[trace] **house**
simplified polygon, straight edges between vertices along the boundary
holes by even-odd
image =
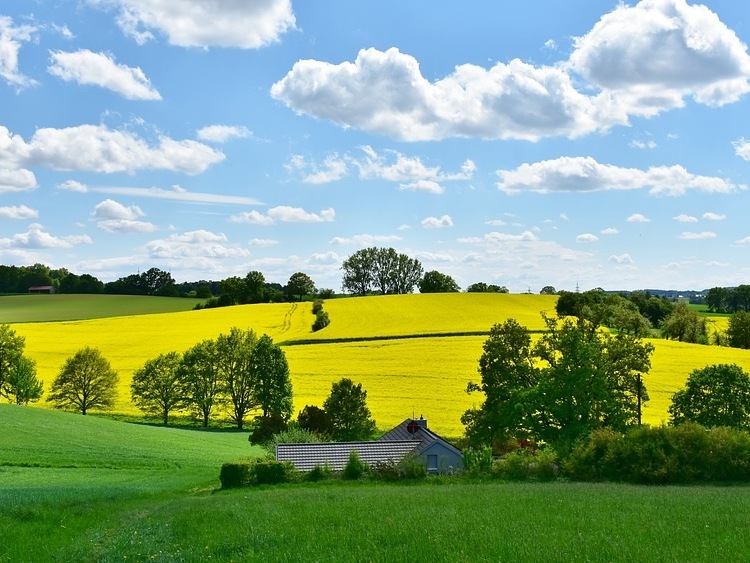
[[[341,471],[345,466],[352,451],[356,451],[361,461],[369,465],[373,465],[379,462],[399,462],[408,455],[412,455],[424,464],[428,472],[432,474],[460,471],[463,467],[461,451],[427,428],[427,420],[421,417],[417,419],[407,419],[375,441],[357,442],[341,442],[278,444],[276,448],[276,461],[291,461],[299,471],[307,472],[318,466],[329,465],[334,471]]]
[[[44,286],[32,286],[28,288],[28,293],[45,294],[55,294],[55,287],[51,285],[46,285]]]

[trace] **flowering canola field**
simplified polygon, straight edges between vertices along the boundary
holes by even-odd
[[[182,352],[203,339],[212,339],[235,326],[270,335],[276,343],[286,343],[284,350],[290,366],[296,412],[308,404],[322,405],[334,382],[345,376],[362,383],[368,394],[368,403],[379,428],[386,429],[413,415],[427,418],[432,429],[449,437],[462,435],[461,413],[481,402],[481,395],[464,393],[468,381],[478,381],[477,364],[486,336],[459,333],[487,332],[492,325],[512,317],[533,331],[543,329],[540,311],[554,313],[555,296],[503,294],[419,294],[325,300],[324,308],[330,315],[331,325],[312,334],[311,303],[252,305],[195,311],[66,322],[17,324],[12,327],[26,338],[26,353],[37,361],[39,373],[47,390],[66,358],[84,346],[98,347],[120,375],[119,397],[115,412],[135,414],[139,412],[130,402],[131,373],[149,359],[169,351]],[[658,339],[652,341],[657,349],[652,358],[652,368],[645,381],[651,400],[644,408],[644,421],[655,425],[666,420],[671,394],[683,386],[689,371],[713,363],[737,363],[750,372],[750,351],[719,347],[686,344]],[[348,339],[340,342],[314,342],[314,340]]]

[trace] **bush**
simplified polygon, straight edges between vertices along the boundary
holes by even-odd
[[[329,316],[327,312],[321,310],[316,314],[316,318],[312,326],[312,331],[317,331],[324,328],[330,324],[330,320]]]
[[[265,443],[264,446],[271,454],[275,454],[277,444],[290,443],[317,443],[321,441],[320,437],[313,432],[295,425],[290,425],[287,429],[278,433],[273,435],[270,440]]]
[[[296,480],[296,470],[293,464],[287,461],[282,462],[273,460],[258,460],[253,466],[254,482],[257,484],[277,484],[291,482]]]
[[[286,430],[288,426],[286,420],[282,417],[275,414],[270,416],[259,416],[255,418],[255,423],[253,431],[248,438],[251,443],[255,445],[261,445],[266,444],[272,440],[273,436]]]
[[[407,455],[399,464],[402,478],[407,479],[423,479],[427,477],[427,468],[423,461],[412,455]]]
[[[708,433],[710,445],[710,453],[708,469],[708,477],[714,481],[750,481],[750,434],[744,431],[723,427],[719,427],[710,430]]]
[[[323,409],[314,405],[306,405],[300,412],[297,418],[297,422],[299,427],[310,431],[322,437],[329,438],[333,432],[333,428],[331,419],[327,412]]]
[[[362,475],[367,471],[367,465],[363,462],[361,460],[358,454],[355,450],[352,450],[343,471],[343,478],[350,480],[356,480],[362,477]]]
[[[312,314],[316,315],[323,310],[323,306],[324,302],[322,299],[316,299],[313,301],[312,310]]]
[[[236,463],[226,463],[222,465],[219,476],[222,489],[232,488],[246,486],[252,482],[253,476],[250,463],[244,462],[238,462]]]
[[[323,466],[317,465],[305,475],[304,480],[314,482],[330,479],[335,476],[335,473],[330,465],[326,462]]]
[[[593,430],[587,438],[577,444],[564,462],[563,467],[567,476],[574,480],[587,481],[616,480],[619,476],[619,468],[612,458],[612,453],[617,445],[622,439],[622,435],[607,428]]]
[[[463,453],[463,461],[465,470],[470,474],[474,475],[489,474],[493,467],[493,458],[491,448],[487,446],[483,446],[478,448],[467,448]]]

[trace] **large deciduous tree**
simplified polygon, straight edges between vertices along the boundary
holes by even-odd
[[[287,284],[287,291],[290,297],[297,295],[301,301],[304,295],[310,295],[315,293],[315,285],[312,279],[306,274],[302,272],[296,272],[290,276],[290,278]]]
[[[222,383],[231,404],[230,418],[236,424],[238,429],[242,429],[248,414],[258,406],[258,401],[255,393],[257,382],[252,366],[252,358],[253,352],[258,343],[258,338],[253,330],[242,330],[234,326],[228,334],[221,334],[215,341],[215,356],[217,364],[218,376]]]
[[[730,346],[745,349],[750,349],[750,313],[743,311],[737,311],[730,316],[727,331],[728,342]]]
[[[549,443],[562,453],[569,451],[577,440],[597,428],[606,427],[622,430],[640,421],[640,409],[647,396],[641,377],[650,369],[651,344],[643,344],[637,336],[624,333],[613,335],[600,331],[586,319],[560,319],[544,317],[547,330],[534,345],[526,329],[512,319],[492,328],[479,361],[480,384],[469,383],[467,392],[483,391],[485,400],[480,407],[466,411],[462,418],[469,440],[475,444],[503,443],[513,439],[527,439]]]
[[[181,379],[185,386],[188,406],[202,422],[204,427],[208,426],[212,413],[225,402],[223,393],[224,387],[218,366],[216,344],[211,340],[204,340],[183,353],[179,370]]]
[[[678,424],[690,421],[709,427],[726,426],[750,431],[750,375],[736,364],[714,364],[692,371],[687,379],[685,388],[676,392],[673,396],[669,411],[672,424]]]
[[[376,249],[373,247],[359,250],[343,261],[342,266],[344,273],[342,281],[342,290],[357,296],[365,296],[371,291],[374,279],[374,268]]]
[[[134,372],[131,384],[131,396],[134,404],[140,409],[147,413],[160,417],[164,425],[168,425],[169,415],[173,412],[182,410],[186,405],[186,392],[184,383],[180,376],[181,355],[176,352],[169,352],[158,356],[145,362],[143,366]]]
[[[662,322],[661,327],[663,336],[668,339],[675,339],[681,342],[704,344],[708,344],[708,336],[706,319],[701,317],[684,303],[678,303],[672,312]]]
[[[117,396],[118,374],[97,348],[85,347],[67,359],[53,383],[47,400],[53,404],[55,408],[67,410],[76,410],[85,416],[90,409],[109,409],[113,407]]]
[[[279,346],[274,344],[270,336],[264,334],[256,343],[250,354],[249,369],[254,385],[254,400],[256,405],[262,412],[262,417],[279,417],[287,421],[293,412],[292,393],[292,387],[288,365],[285,354]]]
[[[5,388],[7,379],[15,368],[18,362],[22,357],[25,344],[25,338],[19,335],[7,324],[0,324],[0,395]]]
[[[37,377],[35,361],[21,355],[6,380],[5,388],[3,392],[11,400],[19,405],[25,405],[31,402],[36,402],[41,398],[43,391],[43,384]]]
[[[449,275],[433,270],[425,273],[423,277],[419,282],[418,285],[420,293],[435,293],[458,292],[461,290],[455,280]]]
[[[404,254],[399,254],[392,248],[378,248],[372,247],[359,250],[345,260],[342,265],[343,274],[342,285],[343,290],[355,295],[361,296],[366,295],[374,290],[378,291],[382,294],[398,294],[411,293],[422,277],[423,269],[418,260],[410,258]]]
[[[333,383],[330,394],[323,404],[324,409],[331,419],[332,435],[335,441],[358,441],[371,439],[376,429],[376,425],[366,404],[367,392],[362,389],[361,383],[355,385],[351,379],[343,377],[340,381]]]

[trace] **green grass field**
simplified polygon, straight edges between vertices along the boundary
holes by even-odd
[[[644,487],[604,484],[474,482],[460,478],[430,479],[414,484],[328,482],[218,491],[218,474],[221,463],[258,454],[242,433],[167,429],[4,404],[0,409],[0,561],[429,561],[742,561],[750,557],[750,538],[745,531],[750,517],[750,489],[746,487]]]
[[[197,303],[203,303],[204,299],[122,295],[30,294],[0,296],[0,323],[15,323],[65,321],[160,313],[184,311],[193,309]]]

